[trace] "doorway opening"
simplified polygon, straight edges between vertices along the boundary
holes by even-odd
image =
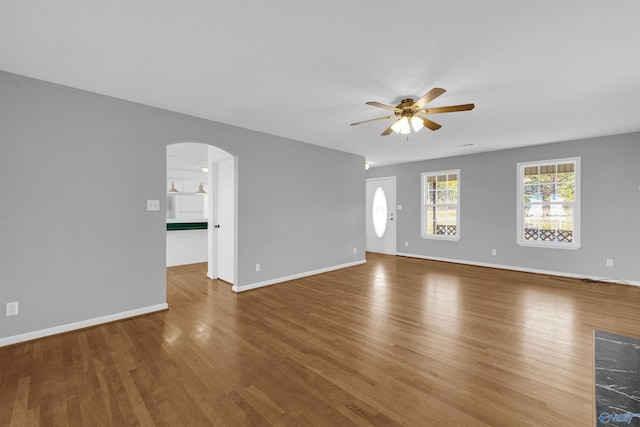
[[[208,144],[191,142],[167,145],[167,188],[166,211],[167,216],[166,267],[207,262],[207,278],[219,279],[234,285],[236,281],[237,249],[237,219],[236,169],[237,158],[228,152]]]

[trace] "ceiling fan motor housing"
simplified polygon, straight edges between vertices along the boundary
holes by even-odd
[[[404,111],[404,113],[409,113],[414,112],[412,108],[414,104],[414,100],[411,98],[407,98],[400,101],[402,102],[395,107]]]

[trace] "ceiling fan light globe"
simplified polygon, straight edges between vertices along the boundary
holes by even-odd
[[[390,126],[393,131],[397,133],[400,133],[401,127],[401,119],[398,119]]]
[[[392,130],[397,133],[404,134],[409,134],[410,132],[410,127],[408,118],[405,116],[403,117],[402,117],[394,123],[391,127]]]
[[[420,130],[424,127],[424,123],[423,122],[420,118],[416,116],[412,116],[410,122],[411,120],[411,125],[414,131],[414,132],[418,132]]]

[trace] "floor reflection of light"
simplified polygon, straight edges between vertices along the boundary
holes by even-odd
[[[385,314],[388,312],[389,300],[389,280],[387,271],[384,265],[379,264],[375,266],[373,278],[373,287],[370,293],[371,305],[373,312]]]
[[[446,275],[430,274],[423,281],[425,288],[422,311],[425,322],[438,328],[445,332],[453,334],[458,334],[460,309],[460,294],[459,283],[457,279]]]
[[[195,326],[191,335],[193,340],[200,343],[204,343],[208,342],[211,336],[211,329],[206,322],[200,322]]]
[[[180,338],[182,334],[182,330],[177,328],[169,328],[165,327],[163,330],[163,338],[164,342],[165,342],[172,345]]]
[[[368,307],[369,311],[367,326],[363,333],[370,337],[376,337],[381,340],[386,342],[388,339],[388,329],[390,300],[392,291],[386,267],[377,263],[373,269],[373,275],[370,280],[370,284],[367,297],[369,301]]]
[[[531,355],[538,354],[564,357],[554,357],[554,364],[573,363],[570,356],[575,356],[574,335],[574,323],[575,309],[572,298],[552,293],[529,289],[522,291],[522,332],[520,336],[520,344],[524,353]]]
[[[375,266],[374,273],[374,278],[373,283],[375,288],[386,288],[388,284],[388,277],[386,269],[384,265],[379,264]]]
[[[198,321],[187,329],[179,328],[165,328],[163,331],[163,338],[164,342],[170,345],[174,345],[182,336],[185,332],[191,340],[197,343],[206,343],[211,339],[212,330],[206,321]]]

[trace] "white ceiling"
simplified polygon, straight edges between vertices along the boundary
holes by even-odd
[[[200,143],[180,143],[167,146],[167,170],[174,170],[201,173],[201,167],[208,167],[208,146]]]
[[[200,143],[187,142],[183,143],[172,144],[167,146],[167,170],[202,173],[202,167],[208,166],[212,162],[216,162],[225,158],[231,157],[231,154],[223,150]]]
[[[196,1],[0,0],[0,69],[69,86],[366,156],[373,166],[604,135],[640,131],[640,0],[569,1],[485,0],[417,1],[223,0]],[[429,106],[476,103],[475,111],[430,116],[444,127],[435,132],[425,129],[407,138],[400,135],[378,136],[391,122],[382,121],[351,127],[349,123],[387,115],[385,110],[365,105],[366,100],[395,105],[404,97],[418,98],[435,86],[448,91]]]

